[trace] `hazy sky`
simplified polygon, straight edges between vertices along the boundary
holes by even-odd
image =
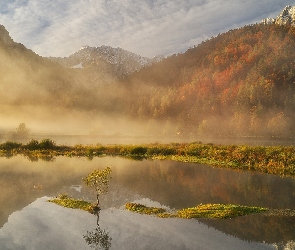
[[[243,26],[247,24],[259,22],[264,18],[277,16],[286,5],[295,5],[295,0],[209,0],[0,0],[0,23],[6,27],[14,41],[22,43],[26,46],[42,56],[68,56],[78,50],[84,45],[95,46],[108,45],[114,47],[119,47],[144,56],[152,57],[158,54],[167,55],[185,51],[190,47],[218,34],[234,28]]]

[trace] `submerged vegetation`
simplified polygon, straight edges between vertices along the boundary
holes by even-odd
[[[138,159],[166,159],[185,162],[190,162],[208,164],[215,167],[230,168],[238,170],[255,171],[283,176],[295,176],[295,146],[249,146],[202,144],[201,142],[185,143],[158,144],[132,145],[82,145],[70,146],[60,145],[56,145],[55,142],[49,139],[45,139],[41,141],[32,140],[25,144],[8,141],[4,143],[0,144],[0,156],[9,157],[19,154],[26,156],[31,160],[35,160],[39,158],[46,160],[52,160],[55,156],[82,157],[87,157],[91,159],[98,156],[115,156],[128,157]]]
[[[258,213],[267,211],[267,208],[255,207],[227,204],[201,204],[195,207],[190,208],[186,208],[173,212],[169,212],[162,208],[148,207],[144,205],[135,203],[128,203],[124,206],[127,210],[143,214],[153,215],[152,214],[162,218],[169,218],[173,217],[190,219],[193,218],[211,218],[220,219],[233,218],[238,216],[242,216],[254,213]]]

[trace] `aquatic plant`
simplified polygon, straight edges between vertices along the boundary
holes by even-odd
[[[223,219],[246,215],[254,213],[258,213],[268,211],[268,208],[255,207],[227,204],[201,204],[195,207],[177,210],[173,213],[169,212],[162,208],[150,207],[140,204],[134,203],[126,203],[125,207],[127,210],[143,214],[154,215],[163,218],[169,218],[173,217],[190,219],[191,218],[208,218]]]

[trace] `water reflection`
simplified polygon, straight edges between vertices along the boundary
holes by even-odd
[[[64,250],[83,249],[89,249],[91,246],[97,249],[113,249],[117,250],[136,249],[148,249],[191,250],[200,249],[205,250],[218,249],[237,250],[250,250],[254,249],[267,250],[274,250],[275,248],[271,245],[261,243],[247,242],[223,233],[198,222],[197,220],[187,220],[174,218],[162,219],[151,216],[143,215],[116,208],[104,209],[100,211],[100,215],[99,222],[100,226],[98,230],[94,229],[90,235],[85,234],[89,228],[95,227],[96,223],[92,215],[84,211],[64,208],[52,203],[46,202],[49,197],[44,197],[38,199],[20,211],[14,213],[10,216],[8,221],[0,230],[0,250],[27,250],[32,249],[53,250],[60,249]],[[108,227],[107,237],[103,234],[102,242],[101,240],[99,230],[103,230]],[[83,235],[89,236],[92,245],[88,245],[83,238]],[[113,238],[110,247],[110,234]]]
[[[55,156],[49,155],[38,155],[40,156],[32,155],[32,154],[28,152],[29,153],[25,154],[25,156],[29,161],[34,162],[38,162],[40,160],[46,161],[48,162],[53,161],[57,158]]]
[[[13,213],[9,217],[7,222],[0,229],[0,250],[29,250],[33,249],[52,250],[60,250],[87,249],[87,245],[82,237],[89,227],[95,226],[92,215],[79,210],[69,209],[64,208],[52,203],[46,202],[50,197],[44,197],[36,200],[21,210]]]
[[[264,242],[270,244],[274,244],[282,246],[286,246],[291,242],[295,242],[295,217],[279,216],[270,215],[262,214],[251,214],[253,215],[244,216],[231,219],[227,220],[199,220],[203,223],[207,225],[223,232],[229,235],[232,235],[246,241]],[[291,250],[295,249],[295,244],[293,248],[285,248]]]
[[[97,218],[97,227],[92,231],[87,231],[87,232],[83,237],[88,245],[92,248],[97,249],[95,250],[101,249],[105,250],[109,250],[111,246],[111,243],[112,239],[106,229],[102,229],[99,224],[100,209],[97,209],[94,214]]]
[[[67,193],[71,197],[91,200],[93,196],[82,183],[82,178],[95,169],[111,166],[112,170],[112,183],[108,194],[101,197],[102,210],[100,224],[100,229],[108,229],[113,239],[111,248],[117,249],[120,239],[120,232],[115,231],[107,220],[113,218],[114,214],[107,216],[105,211],[112,207],[122,207],[125,203],[146,198],[156,201],[171,208],[191,207],[201,203],[231,203],[245,205],[295,209],[295,179],[249,172],[238,172],[227,169],[216,169],[203,165],[183,163],[168,161],[152,161],[148,160],[136,161],[114,157],[95,158],[91,161],[85,158],[76,158],[58,157],[53,161],[43,161],[31,162],[23,157],[18,156],[8,159],[0,157],[0,228],[7,222],[13,212],[21,210],[39,198],[45,196],[55,196],[62,193]],[[272,244],[287,243],[295,239],[295,218],[252,216],[247,216],[230,220],[214,221],[201,221],[211,228],[248,241],[265,242]],[[130,215],[126,212],[121,212],[120,216],[115,217],[118,221],[122,221],[124,217],[129,219],[134,218],[138,220],[136,226],[147,229],[145,224],[138,225],[138,222],[146,224],[147,217],[139,215]],[[170,220],[155,220],[151,232],[161,224],[175,222]],[[80,234],[82,241],[86,244],[82,237],[89,229],[97,228],[94,220],[93,227],[85,226]],[[162,230],[168,230],[164,238],[168,241],[174,233],[168,227]],[[121,226],[120,230],[131,230],[128,224],[130,219]],[[137,236],[138,231],[134,230],[128,237],[141,237]],[[189,227],[184,227],[182,234],[188,234]],[[194,249],[192,243],[188,249]],[[112,219],[115,228],[117,223]],[[151,217],[148,221],[154,221]],[[18,230],[16,225],[14,230]],[[215,237],[213,232],[211,237]]]

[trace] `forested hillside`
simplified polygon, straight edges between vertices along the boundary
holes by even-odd
[[[178,134],[192,140],[205,136],[235,136],[264,136],[295,137],[295,55],[293,51],[295,44],[295,28],[287,25],[257,24],[226,32],[204,42],[182,54],[173,55],[138,71],[120,80],[102,67],[95,68],[95,73],[91,67],[67,69],[58,64],[37,55],[11,39],[3,26],[0,35],[0,88],[0,108],[2,124],[6,124],[10,121],[15,127],[21,122],[29,122],[28,127],[43,126],[44,130],[52,128],[54,122],[57,130],[69,132],[71,126],[76,128],[75,133],[113,134],[162,135],[169,136]]]
[[[295,44],[295,28],[290,26],[269,25],[257,24],[230,31],[204,42],[196,47],[189,49],[186,53],[174,55],[151,67],[143,69],[128,79],[132,87],[134,97],[130,103],[130,115],[144,119],[152,118],[169,121],[165,132],[170,133],[176,128],[172,125],[177,125],[176,131],[188,135],[258,136],[293,136],[295,131],[295,55],[293,51]]]

